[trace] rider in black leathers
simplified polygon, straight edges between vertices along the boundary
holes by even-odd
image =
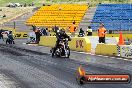
[[[66,34],[64,29],[61,29],[59,32],[59,29],[57,33],[56,31],[56,37],[57,39],[56,44],[53,50],[52,57],[53,57],[56,50],[59,45],[59,42],[64,39],[68,38],[68,41],[71,41],[70,37]]]

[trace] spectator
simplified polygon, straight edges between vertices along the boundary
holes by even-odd
[[[33,31],[37,30],[36,29],[36,26],[34,25],[32,25]]]
[[[31,43],[35,43],[36,41],[36,37],[35,32],[29,32],[28,36],[29,36],[27,43],[27,44]]]
[[[0,39],[3,39],[4,42],[3,33],[2,35],[3,31],[1,28],[0,33]]]
[[[106,29],[104,28],[104,24],[102,23],[100,23],[100,25],[98,29],[99,42],[100,43],[105,43],[105,39]]]
[[[75,35],[76,27],[75,22],[75,20],[69,29],[72,37],[76,36]]]
[[[2,34],[3,30],[1,28],[0,33],[0,39],[1,39],[3,35]]]
[[[3,17],[4,18],[7,16],[4,14]]]
[[[8,37],[6,41],[6,45],[7,43],[11,44],[15,44],[13,36],[12,31],[9,31],[9,34],[7,34]]]
[[[39,43],[41,34],[40,32],[40,28],[38,27],[35,31],[36,39],[36,43]]]
[[[45,4],[42,5],[45,6]]]
[[[48,35],[47,31],[48,33],[48,28],[43,29],[45,28],[43,28],[42,33],[45,37],[46,36]]]
[[[92,36],[92,31],[91,26],[88,26],[88,28],[86,32],[87,36]]]
[[[22,5],[21,3],[20,7],[24,6]]]
[[[27,7],[27,4],[25,2],[24,7]]]
[[[47,27],[46,30],[47,36],[48,36],[50,31],[49,31]]]
[[[28,4],[29,8],[31,5],[32,4]]]
[[[32,2],[32,6],[36,5],[34,4],[36,3]]]
[[[83,37],[85,34],[82,28],[81,27],[79,33],[78,37]]]
[[[59,27],[55,25],[53,29],[53,30],[56,34],[59,29]]]

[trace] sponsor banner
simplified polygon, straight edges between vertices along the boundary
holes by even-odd
[[[28,33],[26,32],[15,32],[15,38],[28,38]]]
[[[132,45],[122,45],[124,46],[120,46],[120,53],[121,57],[130,58],[132,58]]]
[[[96,74],[97,75],[92,74],[94,75],[86,75],[85,77],[87,80],[86,79],[87,83],[130,83],[130,76],[128,75],[114,75],[116,74],[112,75],[106,75],[98,74],[100,75]]]

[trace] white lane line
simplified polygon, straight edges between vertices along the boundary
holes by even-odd
[[[117,58],[115,59],[118,59],[127,61],[131,61],[129,59]]]
[[[108,57],[112,59],[116,59],[128,61],[132,61],[132,60],[120,58],[113,57],[100,55],[93,54],[84,52],[73,51],[73,52],[83,54],[88,54],[97,56],[104,57]]]
[[[102,55],[96,55],[99,56],[104,56]]]
[[[113,58],[117,58],[115,57],[109,57],[113,59]]]
[[[72,51],[73,52],[83,54],[90,54],[92,53],[84,52]]]
[[[90,55],[94,55],[96,54],[92,54]]]
[[[39,46],[36,44],[27,44],[30,46]]]
[[[128,59],[122,59],[128,61],[130,60]]]
[[[38,46],[38,44],[29,44],[23,43],[21,44],[32,46]]]
[[[21,44],[25,44],[27,43],[23,43]]]
[[[131,61],[132,61],[132,60],[128,60]]]
[[[108,56],[102,56],[105,57],[110,57]]]
[[[118,59],[123,60],[123,58],[115,58]]]
[[[114,59],[115,58],[116,59],[128,61],[132,61],[132,60],[122,58],[110,57],[110,58]]]
[[[86,52],[82,52],[74,51],[72,52],[83,54],[91,55],[95,55],[96,54]]]
[[[99,55],[89,53],[83,52],[72,51],[74,52],[82,54],[88,54],[97,56],[104,57],[108,57],[112,59],[116,59],[128,61],[132,61],[132,60],[120,58],[107,56]]]

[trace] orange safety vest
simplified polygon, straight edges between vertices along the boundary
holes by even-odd
[[[105,37],[105,34],[106,30],[103,26],[103,28],[99,28],[98,31],[98,36],[101,37]]]
[[[75,32],[75,27],[76,27],[73,23],[70,28],[70,30],[71,34],[73,32]]]

